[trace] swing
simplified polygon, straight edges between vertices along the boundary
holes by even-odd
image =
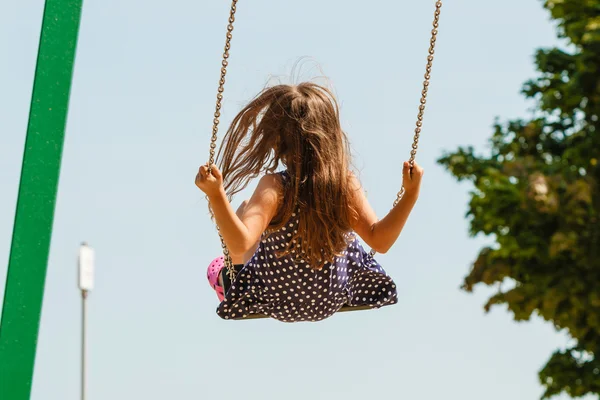
[[[214,164],[215,158],[216,143],[218,138],[218,127],[219,127],[226,74],[229,63],[229,58],[233,33],[238,0],[232,0],[229,19],[227,27],[226,40],[221,66],[221,74],[218,88],[216,106],[214,116],[208,163],[210,174],[210,166]],[[411,148],[409,162],[411,170],[414,164],[418,148],[418,144],[423,124],[423,120],[427,97],[429,87],[441,12],[442,4],[442,0],[437,0],[435,6],[434,20],[427,60],[426,68],[420,102],[413,142]],[[220,232],[219,226],[215,224],[221,243],[225,264],[229,278],[233,281],[236,275],[234,267],[226,244]],[[369,306],[344,306],[337,312],[342,312],[366,310],[373,309]],[[392,206],[396,207],[403,198],[405,191],[404,187],[401,187]],[[240,319],[263,319],[269,317],[259,314],[253,314]],[[215,220],[213,212],[209,202],[209,209],[212,219]],[[371,257],[376,254],[374,250],[370,250]]]

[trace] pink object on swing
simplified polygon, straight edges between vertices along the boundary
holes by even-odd
[[[221,271],[225,265],[224,260],[224,256],[220,256],[212,261],[209,265],[207,271],[207,278],[211,287],[215,290],[220,301],[222,302],[224,299],[224,291],[223,287],[219,285],[219,276]]]

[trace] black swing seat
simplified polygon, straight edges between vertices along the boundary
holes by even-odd
[[[373,308],[374,307],[366,306],[351,306],[345,305],[336,313],[344,312],[363,311],[372,310]],[[229,319],[235,321],[247,320],[262,319],[266,319],[271,318],[267,316],[262,314],[252,314],[246,317],[234,318]]]

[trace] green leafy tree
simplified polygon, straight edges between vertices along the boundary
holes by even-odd
[[[567,41],[565,48],[539,49],[536,55],[538,77],[525,83],[522,93],[536,103],[536,111],[531,119],[496,123],[487,155],[478,155],[472,147],[461,148],[442,157],[439,161],[458,181],[470,181],[474,185],[469,206],[470,229],[471,235],[484,234],[494,239],[494,244],[481,250],[464,282],[464,290],[471,291],[479,284],[497,287],[499,291],[486,303],[486,311],[495,305],[506,305],[517,321],[529,320],[535,313],[551,323],[558,329],[566,331],[574,339],[572,348],[556,351],[538,375],[546,389],[543,398],[549,398],[563,392],[573,397],[600,395],[600,75],[600,0],[547,0],[544,5],[556,22],[559,36]]]

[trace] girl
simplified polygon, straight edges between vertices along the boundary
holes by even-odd
[[[350,152],[347,138],[341,127],[337,102],[329,90],[315,84],[303,83],[296,86],[280,85],[264,90],[235,117],[226,135],[218,156],[222,171],[213,165],[210,174],[207,166],[201,166],[194,182],[208,197],[221,233],[236,267],[236,277],[231,283],[221,257],[212,262],[208,270],[208,279],[221,301],[217,313],[223,319],[240,319],[259,313],[284,322],[319,321],[331,316],[344,305],[376,308],[397,303],[396,285],[382,268],[360,244],[354,232],[378,253],[386,253],[398,238],[418,198],[423,171],[416,163],[411,171],[408,161],[404,163],[403,172],[404,198],[379,222],[367,200],[358,179],[350,172]],[[229,199],[247,186],[248,182],[264,172],[252,197],[234,213]],[[276,172],[280,165],[286,169]]]

